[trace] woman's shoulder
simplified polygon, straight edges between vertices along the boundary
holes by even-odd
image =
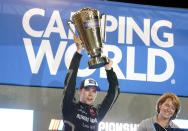
[[[154,115],[153,117],[150,117],[145,119],[140,122],[140,125],[146,127],[153,125],[153,122],[154,124],[156,120],[154,119],[156,119]]]
[[[147,118],[141,121],[138,128],[138,131],[153,131],[153,125],[155,121],[155,117],[150,117],[148,118]]]
[[[155,116],[151,117],[150,117],[143,120],[141,122],[145,123],[149,122],[153,122],[152,123],[156,121],[155,118]]]
[[[179,128],[175,123],[174,124],[172,120],[169,125],[170,125],[171,128]]]

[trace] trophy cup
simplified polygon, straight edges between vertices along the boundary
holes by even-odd
[[[75,33],[71,27],[70,28],[70,24],[76,25],[76,28],[80,38],[82,40],[82,44],[88,55],[91,56],[91,60],[88,61],[89,69],[93,69],[102,67],[103,66],[108,63],[108,59],[104,56],[101,56],[102,52],[102,46],[105,41],[105,33],[106,19],[106,15],[104,14],[100,15],[98,10],[89,8],[83,8],[78,11],[72,16],[72,22],[71,20],[67,21],[68,24],[70,29],[73,33],[75,36]],[[103,16],[104,16],[103,29],[101,23]]]

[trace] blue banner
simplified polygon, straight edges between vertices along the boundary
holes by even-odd
[[[64,84],[64,80],[72,57],[76,49],[73,39],[72,33],[65,22],[71,19],[72,14],[82,8],[89,7],[94,8],[107,15],[106,32],[106,41],[103,48],[103,55],[110,57],[114,61],[113,66],[118,78],[121,92],[155,94],[161,94],[167,92],[172,92],[180,96],[188,96],[188,58],[187,54],[188,48],[188,27],[187,23],[188,19],[188,10],[130,4],[101,1],[92,2],[88,1],[55,1],[36,2],[28,1],[0,1],[0,84],[7,84],[59,88],[63,88]],[[84,49],[77,80],[77,89],[81,80],[88,78],[93,78],[97,80],[102,91],[107,91],[108,85],[104,68],[96,69],[88,69],[88,60],[91,60]]]

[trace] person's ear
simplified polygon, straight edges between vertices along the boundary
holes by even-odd
[[[78,89],[78,94],[80,95],[82,91],[82,89]]]
[[[159,104],[159,112],[161,109],[162,104]]]

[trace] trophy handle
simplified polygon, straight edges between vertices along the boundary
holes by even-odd
[[[106,39],[106,14],[101,14],[100,19],[100,25],[102,26],[100,31],[101,35],[102,44],[103,43],[105,43]],[[103,27],[102,25],[102,21],[101,23],[102,19],[104,19],[103,22]]]
[[[67,24],[71,32],[76,36],[76,34],[71,27],[70,24],[74,24],[71,20],[67,20]]]

